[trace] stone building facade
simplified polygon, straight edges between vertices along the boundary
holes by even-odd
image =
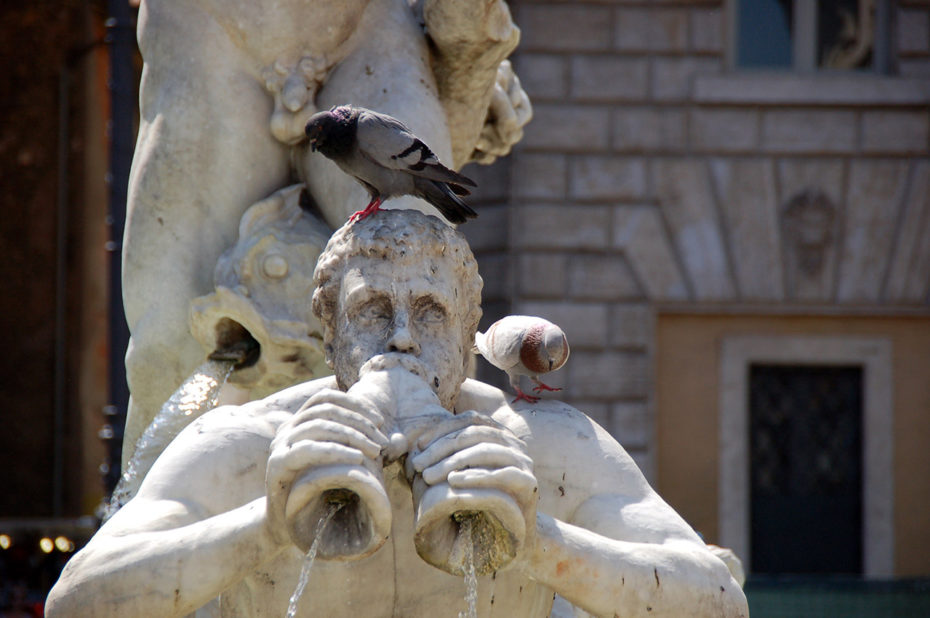
[[[859,465],[861,572],[868,576],[930,575],[930,559],[913,548],[930,546],[930,528],[918,513],[930,506],[929,470],[930,348],[930,1],[905,0],[873,3],[870,67],[853,70],[799,67],[797,40],[793,65],[771,71],[742,66],[737,49],[742,28],[737,0],[515,1],[509,3],[523,34],[514,65],[534,105],[534,118],[513,155],[489,168],[469,168],[481,184],[480,219],[463,227],[479,253],[485,285],[486,325],[505,313],[540,314],[564,326],[573,350],[567,366],[546,382],[564,387],[563,397],[592,416],[624,444],[665,498],[711,541],[725,543],[750,556],[753,442],[749,438],[746,375],[754,365],[864,367],[858,392],[885,397],[862,405],[860,443],[833,455]],[[795,3],[793,38],[811,32],[802,3]],[[480,376],[503,383],[491,367],[479,366]]]

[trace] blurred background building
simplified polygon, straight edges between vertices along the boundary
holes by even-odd
[[[511,11],[524,36],[513,61],[536,113],[515,153],[489,167],[469,167],[481,187],[473,201],[482,216],[462,228],[474,246],[485,281],[485,326],[507,313],[538,314],[562,325],[572,346],[572,358],[550,382],[565,389],[560,395],[606,427],[629,450],[661,494],[710,542],[734,548],[747,567],[752,615],[926,615],[930,610],[930,263],[930,1],[926,0],[510,0]],[[0,609],[32,590],[35,603],[68,554],[53,542],[60,536],[78,545],[94,528],[89,516],[104,497],[100,466],[108,463],[107,437],[120,433],[113,396],[109,342],[109,294],[110,232],[108,225],[112,124],[110,44],[121,26],[104,0],[5,2],[0,15],[3,84],[0,158],[3,174],[3,321],[12,340],[3,362],[0,449],[6,480],[0,503]],[[478,377],[505,386],[500,373],[480,363]],[[138,77],[139,58],[123,53]]]

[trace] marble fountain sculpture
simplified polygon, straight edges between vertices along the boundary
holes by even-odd
[[[512,395],[465,377],[479,316],[481,279],[465,237],[438,219],[412,210],[389,210],[336,230],[318,260],[312,296],[291,299],[298,312],[309,303],[322,331],[322,352],[335,375],[303,382],[246,404],[221,406],[199,417],[170,443],[146,476],[136,496],[110,518],[85,548],[70,561],[47,601],[48,616],[286,615],[306,553],[318,536],[316,559],[294,616],[453,616],[466,607],[464,573],[470,560],[476,574],[476,615],[547,616],[556,594],[586,613],[611,616],[748,616],[740,585],[697,535],[650,487],[623,448],[579,410],[554,400],[512,403]],[[318,523],[325,513],[333,519],[321,532]]]
[[[301,143],[303,123],[316,110],[347,102],[382,111],[403,120],[455,169],[472,160],[486,163],[510,150],[531,114],[529,103],[506,59],[519,38],[504,1],[461,0],[197,0],[181,3],[142,0],[138,36],[145,61],[139,141],[133,166],[124,253],[125,305],[133,340],[126,360],[132,394],[123,465],[134,472],[99,532],[68,564],[46,602],[48,616],[418,616],[467,615],[747,616],[746,600],[726,565],[652,489],[622,447],[580,411],[555,400],[511,403],[512,395],[465,377],[480,311],[481,278],[465,238],[434,216],[430,206],[408,197],[391,201],[386,210],[348,227],[342,224],[367,198],[363,189]],[[220,364],[198,389],[200,406],[187,406],[183,394],[209,355]]]
[[[395,116],[426,141],[444,163],[457,169],[470,161],[490,162],[518,141],[532,110],[506,58],[516,46],[520,35],[503,0],[234,0],[142,0],[139,12],[138,40],[145,64],[140,95],[140,129],[130,180],[123,261],[124,305],[132,339],[126,360],[131,396],[124,440],[124,469],[140,436],[175,389],[203,362],[203,349],[187,328],[191,300],[213,291],[214,268],[221,254],[235,244],[240,220],[247,208],[299,180],[307,185],[313,208],[331,230],[340,227],[352,213],[367,202],[365,190],[324,157],[307,149],[303,129],[312,113],[346,102]],[[386,206],[436,212],[421,199],[394,199]]]

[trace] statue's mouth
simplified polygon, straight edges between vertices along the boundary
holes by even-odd
[[[220,361],[233,361],[237,370],[253,366],[259,359],[261,355],[261,347],[259,343],[244,326],[228,318],[222,318],[216,327],[217,348],[208,356],[209,360]]]

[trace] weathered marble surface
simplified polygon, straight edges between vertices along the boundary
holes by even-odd
[[[136,496],[105,524],[89,544],[70,561],[47,601],[48,616],[184,615],[208,604],[226,616],[283,615],[299,573],[309,527],[293,525],[301,512],[331,487],[356,487],[360,498],[353,511],[365,531],[357,552],[329,551],[330,560],[318,560],[300,605],[300,615],[353,616],[417,616],[454,615],[464,607],[462,578],[448,574],[459,566],[421,524],[440,521],[424,516],[429,509],[479,511],[490,514],[514,542],[478,584],[478,615],[548,615],[555,593],[591,614],[635,616],[748,616],[745,596],[725,565],[650,487],[626,451],[583,413],[558,401],[512,404],[501,390],[465,378],[465,368],[478,321],[481,280],[465,239],[436,218],[413,212],[385,211],[336,232],[318,263],[312,309],[323,325],[323,350],[336,375],[300,384],[255,402],[212,410],[183,431],[154,464]],[[382,382],[370,389],[372,375]]]

